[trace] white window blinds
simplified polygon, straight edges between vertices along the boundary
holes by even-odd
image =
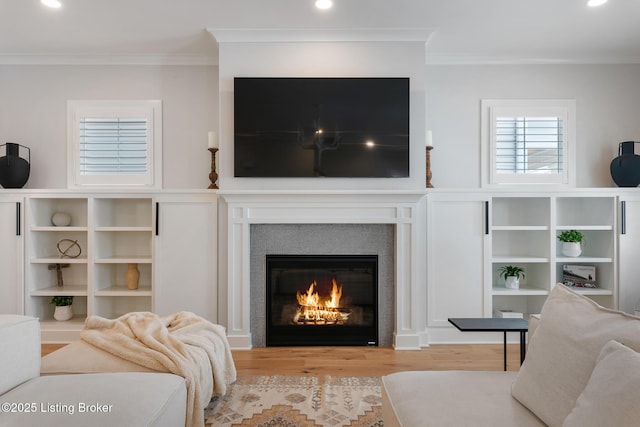
[[[576,109],[575,100],[561,100],[557,99],[541,100],[517,99],[503,99],[499,100],[482,100],[481,106],[482,178],[482,186],[510,184],[550,184],[568,186],[575,186],[575,123]]]
[[[68,100],[67,104],[68,148],[68,184],[70,188],[92,186],[119,188],[162,188],[162,106],[160,100]]]
[[[500,116],[496,118],[495,128],[496,132],[495,139],[495,164],[497,173],[509,173],[530,174],[551,173],[556,174],[561,173],[564,167],[563,156],[564,139],[563,120],[559,117],[508,117]]]
[[[105,118],[95,117],[80,117],[80,175],[118,175],[122,174],[131,175],[143,175],[147,173],[148,139],[148,123],[146,118],[114,117]]]

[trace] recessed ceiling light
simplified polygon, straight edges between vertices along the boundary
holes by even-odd
[[[607,3],[608,0],[588,0],[586,4],[590,7],[595,7],[600,6],[606,3]]]
[[[50,8],[61,8],[62,4],[59,0],[40,0],[42,4]]]
[[[324,10],[329,9],[331,8],[333,4],[332,0],[316,0],[315,3],[316,8]]]

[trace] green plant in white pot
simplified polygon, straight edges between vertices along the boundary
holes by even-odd
[[[520,279],[525,277],[524,270],[523,268],[518,266],[507,265],[499,268],[498,271],[505,281],[505,287],[512,289],[518,289]]]
[[[581,255],[582,249],[582,242],[584,235],[580,232],[576,230],[564,230],[557,236],[558,240],[562,242],[562,254],[569,257],[577,257]]]
[[[62,321],[71,319],[73,316],[72,305],[74,296],[54,296],[49,303],[55,305],[54,318],[57,320]]]

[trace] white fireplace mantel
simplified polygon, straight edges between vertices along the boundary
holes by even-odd
[[[393,340],[395,349],[417,349],[428,342],[425,334],[426,316],[426,225],[425,192],[415,191],[273,191],[236,191],[230,192],[220,191],[221,200],[220,221],[220,273],[219,282],[220,320],[226,319],[228,339],[233,349],[251,349],[250,312],[251,308],[250,289],[250,225],[255,224],[391,224],[395,226],[395,320]]]

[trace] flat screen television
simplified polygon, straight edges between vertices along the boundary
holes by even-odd
[[[234,177],[282,177],[389,178],[409,176],[409,78],[338,78],[270,78],[238,77],[234,80]]]

